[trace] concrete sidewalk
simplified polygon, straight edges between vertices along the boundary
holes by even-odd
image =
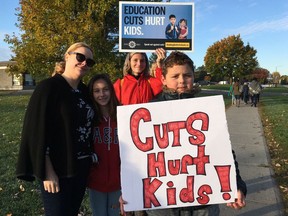
[[[241,104],[239,108],[233,106],[226,110],[228,126],[232,147],[235,151],[240,170],[241,176],[247,185],[248,193],[246,199],[246,207],[240,210],[234,210],[229,208],[225,205],[221,205],[221,216],[231,216],[235,215],[248,216],[280,216],[284,215],[282,201],[280,197],[278,187],[272,176],[273,172],[270,165],[270,158],[263,132],[262,124],[258,112],[258,108],[252,107],[248,105]]]

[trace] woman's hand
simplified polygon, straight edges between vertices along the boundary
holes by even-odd
[[[46,173],[46,177],[44,181],[43,182],[44,187],[45,191],[49,192],[50,193],[58,193],[60,191],[59,180],[57,174],[55,172],[49,156],[47,155],[46,154],[45,163]]]

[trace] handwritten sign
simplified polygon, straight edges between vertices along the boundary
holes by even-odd
[[[119,52],[151,51],[155,51],[156,48],[163,48],[166,50],[180,50],[193,51],[194,43],[194,3],[179,3],[147,2],[131,2],[119,1]]]
[[[125,207],[125,211],[131,211],[151,208],[156,209],[224,203],[234,201],[236,194],[236,174],[227,125],[223,96],[212,96],[199,98],[121,106],[117,107],[118,128],[121,162],[121,180],[123,197],[128,203]]]

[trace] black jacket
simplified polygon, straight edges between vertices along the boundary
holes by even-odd
[[[90,130],[80,142],[79,146],[79,135],[77,129],[84,124],[91,124],[87,119],[88,114],[90,119],[94,117],[94,112],[91,108],[87,87],[82,82],[78,86],[79,93],[76,96],[71,87],[61,75],[56,74],[55,76],[47,79],[39,83],[33,93],[30,99],[25,116],[18,160],[16,171],[16,176],[21,179],[31,181],[36,177],[43,181],[45,178],[45,155],[48,147],[51,161],[54,168],[59,178],[64,177],[70,177],[76,175],[77,171],[77,152],[82,151],[91,152],[92,148],[91,144],[92,132],[89,128],[93,125],[84,129]],[[89,105],[85,107],[85,114],[79,108],[79,101],[84,101]]]

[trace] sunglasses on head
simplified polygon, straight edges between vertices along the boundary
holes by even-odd
[[[69,55],[74,54],[76,55],[76,60],[81,63],[82,62],[86,61],[86,65],[89,67],[93,67],[95,63],[96,62],[92,59],[88,58],[87,59],[85,55],[77,52],[68,52]]]

